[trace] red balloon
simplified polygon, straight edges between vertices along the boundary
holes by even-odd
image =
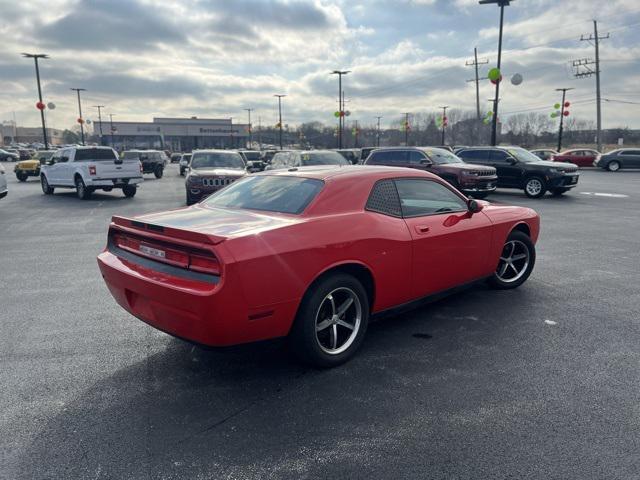
[[[564,111],[564,116],[569,116],[570,114],[571,113],[567,110]]]
[[[78,118],[77,121],[79,124],[83,124],[84,122],[85,121],[81,118]]]
[[[497,83],[501,82],[503,78],[502,73],[499,78],[500,79],[495,80],[491,80],[491,83],[495,85],[497,85]]]
[[[343,111],[341,111],[340,114],[341,117],[344,117],[345,116],[345,112]]]
[[[40,110],[44,110],[46,107],[46,105],[42,102],[37,102],[36,104],[36,108]]]
[[[570,106],[570,102],[568,101],[567,100],[564,104],[564,107],[567,108]]]

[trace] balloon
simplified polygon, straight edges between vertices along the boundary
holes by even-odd
[[[83,124],[84,122],[84,120],[83,119],[79,117],[77,120],[77,121],[79,124]]]
[[[568,108],[570,106],[570,102],[568,101],[566,101],[564,105],[565,108]]]
[[[495,81],[499,79],[501,77],[501,73],[499,69],[494,67],[495,68],[490,69],[488,73],[488,77],[491,81]]]
[[[50,110],[54,110],[56,107],[56,106],[53,102],[49,102],[47,105],[47,106]]]
[[[489,111],[488,113],[487,111],[487,116],[490,117],[492,117],[494,113],[492,112],[494,111]]]
[[[91,120],[90,119],[86,119],[86,124],[91,124]]]
[[[46,108],[45,104],[41,102],[37,102],[36,104],[36,108],[42,111],[43,110]]]
[[[556,110],[561,108],[561,104],[560,103],[556,103],[555,102],[554,107]]]
[[[491,83],[494,83],[492,84],[496,85],[500,82],[501,82],[503,78],[501,74],[500,74],[498,78],[494,80],[492,78]]]
[[[556,118],[557,116],[556,112],[552,112],[550,115],[551,118]]]
[[[350,116],[351,112],[349,111],[345,111],[344,114],[346,116]]]
[[[517,73],[513,75],[511,79],[511,83],[516,86],[520,85],[523,81],[523,77],[521,74]]]
[[[564,111],[564,116],[569,116],[570,114],[571,113],[567,110]]]
[[[339,116],[340,118],[340,113],[341,112],[338,111],[334,112],[334,116],[338,118]]]

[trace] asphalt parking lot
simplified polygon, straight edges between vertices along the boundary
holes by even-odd
[[[0,202],[0,433],[0,479],[132,478],[201,479],[327,478],[532,479],[638,479],[640,468],[640,171],[583,171],[578,188],[564,197],[529,200],[519,191],[500,191],[488,200],[531,206],[541,214],[542,226],[536,269],[527,283],[515,291],[493,291],[481,286],[402,316],[384,319],[371,325],[363,348],[350,363],[332,370],[314,370],[294,362],[277,343],[222,351],[202,349],[165,335],[130,316],[115,303],[103,283],[94,258],[104,246],[110,215],[134,215],[184,205],[184,185],[173,164],[159,181],[148,174],[135,199],[126,199],[120,192],[96,193],[91,201],[79,201],[71,190],[45,197],[36,178],[20,185],[6,163],[10,194]]]

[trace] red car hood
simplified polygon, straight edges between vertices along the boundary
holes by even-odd
[[[227,238],[253,234],[301,222],[299,218],[245,210],[214,208],[207,207],[203,205],[195,205],[190,207],[169,211],[139,216],[134,219],[138,221],[170,228],[195,232],[214,237],[218,241]]]

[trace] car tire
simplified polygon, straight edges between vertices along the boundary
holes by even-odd
[[[132,198],[136,195],[137,191],[137,187],[134,185],[124,185],[122,189],[124,195],[128,198]]]
[[[535,265],[536,255],[535,247],[528,235],[523,232],[515,230],[511,232],[507,238],[501,251],[497,267],[493,274],[489,279],[488,282],[491,287],[497,289],[511,289],[516,288],[526,281],[530,275]]]
[[[28,175],[22,172],[16,172],[16,178],[21,182],[26,182],[28,178]]]
[[[620,170],[621,166],[619,161],[615,160],[609,161],[606,167],[608,171],[613,172]]]
[[[45,195],[50,195],[54,193],[54,188],[49,185],[45,175],[41,175],[41,184],[42,190]]]
[[[182,168],[180,168],[179,176],[180,174],[180,176],[184,176],[184,169]]]
[[[163,174],[163,167],[159,165],[154,170],[154,174],[157,179],[158,179],[162,178]]]
[[[76,192],[79,199],[83,200],[87,200],[91,197],[92,191],[89,187],[86,186],[83,180],[80,176],[76,176],[75,182]]]
[[[191,197],[187,191],[186,196],[186,205],[189,206],[190,206],[196,203],[197,202],[193,199]]]
[[[341,273],[328,275],[313,283],[304,296],[301,303],[288,339],[289,348],[301,361],[320,368],[328,368],[337,366],[347,361],[356,353],[365,336],[369,318],[369,302],[367,294],[361,283],[353,276]]]
[[[546,193],[547,189],[546,183],[544,179],[537,176],[533,176],[526,179],[524,187],[524,191],[527,197],[532,198],[541,198]]]

